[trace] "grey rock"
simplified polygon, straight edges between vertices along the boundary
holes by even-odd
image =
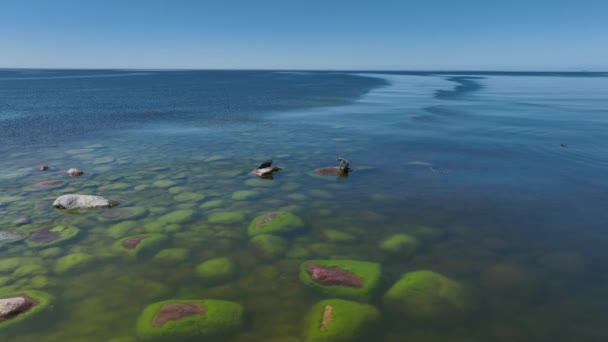
[[[16,297],[12,297],[0,299],[0,319],[2,320],[10,318],[18,315],[29,310],[35,303],[32,299],[22,296],[18,296]]]
[[[54,201],[53,206],[60,209],[79,209],[100,208],[104,208],[113,207],[119,204],[117,201],[98,196],[87,195],[73,194],[67,194],[59,197]]]

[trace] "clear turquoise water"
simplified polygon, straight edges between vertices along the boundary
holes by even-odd
[[[312,258],[344,258],[379,262],[383,266],[382,286],[369,302],[382,310],[382,320],[371,335],[382,341],[604,341],[608,335],[603,323],[607,309],[606,247],[608,142],[608,78],[600,74],[508,74],[389,73],[361,74],[246,72],[4,71],[0,71],[0,169],[0,228],[25,234],[49,225],[65,224],[80,228],[79,235],[50,252],[19,242],[0,246],[0,261],[19,256],[21,265],[42,265],[34,274],[22,275],[10,268],[0,275],[2,290],[37,288],[56,296],[52,308],[12,328],[0,330],[1,340],[26,341],[102,341],[134,335],[135,322],[143,307],[159,300],[179,298],[216,298],[239,302],[247,309],[247,324],[231,341],[300,341],[303,321],[311,305],[326,297],[299,282],[298,264]],[[121,255],[112,246],[121,235],[112,227],[121,220],[105,221],[101,211],[73,214],[55,210],[50,205],[58,195],[71,192],[97,194],[121,200],[124,207],[141,207],[147,210],[122,237],[145,232],[158,217],[179,209],[194,209],[193,218],[160,232],[169,237],[164,248],[185,248],[189,258],[170,266],[151,256],[135,260]],[[383,308],[382,295],[404,272],[431,269],[463,283],[474,295],[474,310],[461,317],[418,321]],[[307,229],[288,238],[289,251],[275,259],[264,258],[249,241],[246,227],[255,216],[269,210],[288,210],[303,218]],[[240,269],[235,279],[220,285],[205,285],[193,271],[205,259],[230,257]],[[420,225],[432,228],[434,236],[419,236],[421,243],[413,256],[394,256],[379,249],[379,242],[394,233],[418,234]],[[348,158],[356,171],[344,179],[315,177],[311,171],[320,166],[333,166],[338,155]],[[94,262],[66,274],[55,271],[56,259],[76,251],[92,255]],[[284,168],[273,180],[254,180],[247,172],[268,157]],[[51,178],[66,182],[58,189],[36,190],[32,185]],[[209,222],[214,212],[235,212],[239,218],[227,223]],[[351,241],[330,241],[328,234],[332,229],[353,235]],[[87,175],[74,179],[63,174],[69,167],[80,167]],[[52,168],[46,173],[30,169],[44,163]],[[181,192],[198,194],[189,200],[177,197]],[[238,199],[234,192],[251,191],[246,199]],[[30,224],[16,225],[19,217],[28,217]],[[172,186],[158,187],[160,180],[171,180]]]

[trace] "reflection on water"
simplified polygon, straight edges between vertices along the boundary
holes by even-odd
[[[608,337],[603,321],[608,290],[606,272],[606,172],[607,78],[485,76],[481,79],[463,78],[484,85],[451,99],[433,98],[438,91],[450,91],[455,84],[438,75],[383,75],[392,85],[375,89],[351,105],[263,113],[254,120],[179,119],[111,130],[100,130],[43,148],[26,146],[9,150],[0,162],[2,230],[23,234],[55,226],[75,227],[79,232],[62,242],[42,247],[21,240],[0,246],[0,287],[4,289],[37,289],[56,296],[51,308],[20,325],[0,330],[2,341],[104,341],[134,337],[136,320],[146,305],[166,299],[222,299],[241,303],[247,312],[245,325],[230,341],[303,341],[305,318],[315,303],[332,297],[304,284],[299,275],[301,262],[313,259],[350,259],[381,263],[380,285],[368,296],[353,300],[374,305],[382,314],[379,323],[360,340],[414,341],[602,341]],[[467,309],[447,314],[428,314],[422,302],[413,312],[393,309],[393,299],[384,296],[404,273],[428,269],[450,278],[466,290],[467,296],[445,296]],[[303,219],[302,228],[280,236],[272,246],[254,242],[247,233],[251,220],[268,211],[288,211]],[[56,197],[67,192],[101,195],[122,201],[119,208],[73,213],[55,210],[50,205]],[[207,281],[196,269],[202,262],[227,256],[237,269],[222,281]],[[144,234],[163,235],[163,242],[134,257],[117,247],[120,239]],[[355,171],[346,178],[319,177],[311,171],[321,166],[335,166],[338,155],[348,158]],[[269,180],[257,179],[248,172],[268,158],[284,169]],[[70,178],[64,173],[70,166],[86,171],[82,177]],[[89,256],[67,266],[60,263],[66,255]],[[46,173],[31,169],[44,163],[51,167]],[[36,184],[50,180],[62,181],[46,187]],[[403,234],[416,240],[411,245]],[[92,89],[98,80],[88,80]]]

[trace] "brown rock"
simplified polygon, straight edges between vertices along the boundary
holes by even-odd
[[[147,237],[135,237],[123,241],[122,244],[122,246],[128,249],[132,249],[136,248],[138,244],[146,238]]]

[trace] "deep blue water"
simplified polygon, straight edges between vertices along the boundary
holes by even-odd
[[[81,250],[96,257],[94,265],[66,275],[44,272],[49,283],[39,288],[56,296],[55,314],[32,317],[24,326],[0,332],[0,338],[18,341],[101,341],[133,335],[134,322],[143,307],[158,300],[189,297],[215,298],[238,301],[249,311],[248,323],[232,341],[300,341],[303,318],[311,305],[325,297],[302,285],[297,279],[298,263],[310,258],[345,258],[378,262],[383,266],[382,286],[369,302],[381,309],[383,319],[371,334],[381,341],[605,341],[608,292],[608,210],[608,76],[600,73],[384,72],[161,71],[1,70],[0,75],[0,226],[4,230],[30,232],[46,224],[72,224],[81,229],[79,240],[61,245],[61,255]],[[194,209],[197,215],[177,232],[168,232],[172,246],[190,249],[190,258],[178,267],[162,267],[147,259],[133,264],[117,258],[108,248],[116,240],[104,234],[114,224],[98,220],[97,214],[66,215],[49,207],[54,198],[65,192],[86,192],[118,198],[129,205],[148,208],[148,215],[140,220],[142,225],[173,209]],[[428,268],[462,282],[475,296],[474,310],[455,321],[444,318],[421,322],[384,309],[381,296],[403,273]],[[290,248],[308,249],[305,257],[288,253],[275,260],[258,259],[246,236],[247,223],[262,211],[286,208],[305,219],[309,231],[289,238]],[[203,285],[190,273],[199,262],[226,255],[239,264],[239,277],[222,287]],[[390,234],[413,231],[419,224],[434,228],[438,236],[421,242],[415,253],[408,257],[387,255],[377,245]],[[317,167],[335,165],[337,155],[348,158],[355,171],[345,179],[321,179],[310,174]],[[40,252],[18,243],[0,247],[0,258],[23,257],[51,268],[55,259],[41,257]],[[255,185],[247,171],[269,157],[285,168],[272,181]],[[202,193],[206,198],[177,203],[167,190],[150,187],[151,182],[169,179],[176,183],[175,192]],[[242,213],[244,219],[222,227],[208,223],[210,213],[219,210]],[[68,182],[64,188],[31,192],[32,184],[51,178]],[[325,232],[331,228],[355,236],[351,242],[328,241]],[[30,281],[7,272],[5,289],[31,286]],[[89,175],[75,181],[63,175],[69,167],[80,167]],[[253,189],[255,194],[247,200],[234,200],[233,192]],[[256,272],[273,268],[281,275],[268,280]],[[132,288],[112,279],[124,276],[127,283],[159,284]],[[221,200],[221,209],[204,209],[209,200]],[[30,169],[44,163],[52,168],[47,174]],[[14,220],[26,216],[32,223],[18,226]]]

